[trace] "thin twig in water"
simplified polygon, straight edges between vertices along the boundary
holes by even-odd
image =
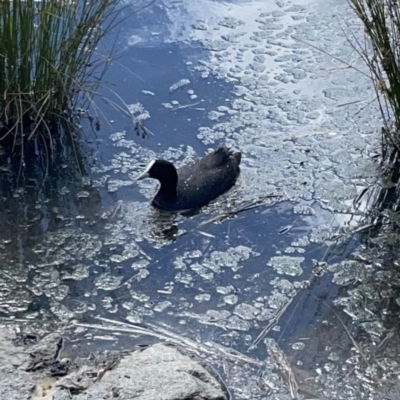
[[[367,357],[361,347],[350,332],[346,325],[345,325],[343,321],[336,311],[332,307],[331,309],[338,320],[339,320],[346,332],[353,344],[354,345],[364,361],[369,367],[370,365],[370,363]]]
[[[353,101],[344,103],[337,105],[338,109],[339,107],[343,107],[345,106],[359,103],[364,101],[366,100],[355,100]],[[373,100],[374,101],[376,98]]]
[[[271,194],[273,195],[267,195],[260,198],[244,206],[242,206],[236,209],[225,212],[214,217],[199,224],[197,228],[199,228],[214,222],[220,222],[225,219],[230,218],[243,212],[265,205],[265,200],[271,198],[282,198],[284,195],[277,195]]]
[[[287,372],[287,378],[288,382],[287,382],[291,395],[292,399],[296,399],[298,394],[298,385],[291,367],[284,352],[281,350],[276,342],[269,345],[267,349],[270,356],[274,359],[276,364],[282,368],[283,370]]]
[[[299,41],[299,42],[309,46],[328,56],[345,65],[350,69],[354,69],[355,70],[361,74],[369,78],[369,77],[366,73],[362,71],[345,61],[329,53],[321,48],[294,36],[291,36],[293,39]]]
[[[193,107],[202,102],[200,101],[183,105],[178,105],[171,108],[164,109],[160,109],[160,110],[169,111],[173,111],[182,109],[189,108]],[[194,109],[202,111],[206,109],[202,108],[196,108]]]
[[[120,332],[152,336],[183,347],[197,354],[204,353],[211,355],[215,355],[216,351],[225,356],[232,362],[242,361],[259,367],[263,367],[263,362],[260,361],[247,356],[233,349],[224,347],[211,341],[203,344],[202,345],[196,342],[177,334],[171,330],[152,324],[148,324],[151,329],[133,324],[101,317],[95,317],[98,321],[106,322],[115,326],[107,326],[96,324],[75,323],[75,326],[90,328],[109,331]]]
[[[269,323],[261,332],[253,342],[249,348],[248,350],[250,350],[254,349],[269,332],[278,322],[280,318],[284,313],[292,302],[296,295],[300,292],[300,288],[293,297],[285,304],[284,304],[281,308],[275,315]]]

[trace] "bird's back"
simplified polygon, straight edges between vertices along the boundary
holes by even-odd
[[[226,147],[221,147],[216,150],[205,157],[192,164],[183,166],[178,170],[177,205],[181,209],[192,209],[199,208],[207,204],[230,189],[235,183],[240,173],[239,165],[241,160],[241,153],[235,153]]]

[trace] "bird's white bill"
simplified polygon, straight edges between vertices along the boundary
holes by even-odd
[[[149,177],[150,175],[150,171],[153,166],[155,162],[155,160],[154,160],[150,162],[142,173],[138,176],[136,180],[141,180]]]
[[[144,172],[139,175],[136,180],[138,181],[149,177],[149,173],[144,171]]]

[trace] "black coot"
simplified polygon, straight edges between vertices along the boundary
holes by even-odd
[[[159,209],[169,211],[176,211],[197,209],[205,205],[227,191],[235,184],[240,172],[239,166],[241,159],[241,153],[233,151],[226,147],[221,147],[194,163],[185,165],[177,170],[172,163],[165,160],[154,160],[150,162],[144,171],[136,180],[140,180],[148,177],[156,179],[160,182],[160,187],[156,195],[152,201],[152,205]]]

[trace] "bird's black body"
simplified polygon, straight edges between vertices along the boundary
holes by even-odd
[[[201,208],[230,189],[235,183],[239,175],[240,171],[239,165],[241,160],[241,152],[235,152],[226,147],[221,147],[199,160],[183,166],[177,170],[172,163],[164,160],[156,160],[150,163],[144,172],[140,175],[138,179],[142,179],[148,177],[156,179],[160,182],[160,187],[151,204],[158,209],[169,211],[177,211],[195,209]]]

